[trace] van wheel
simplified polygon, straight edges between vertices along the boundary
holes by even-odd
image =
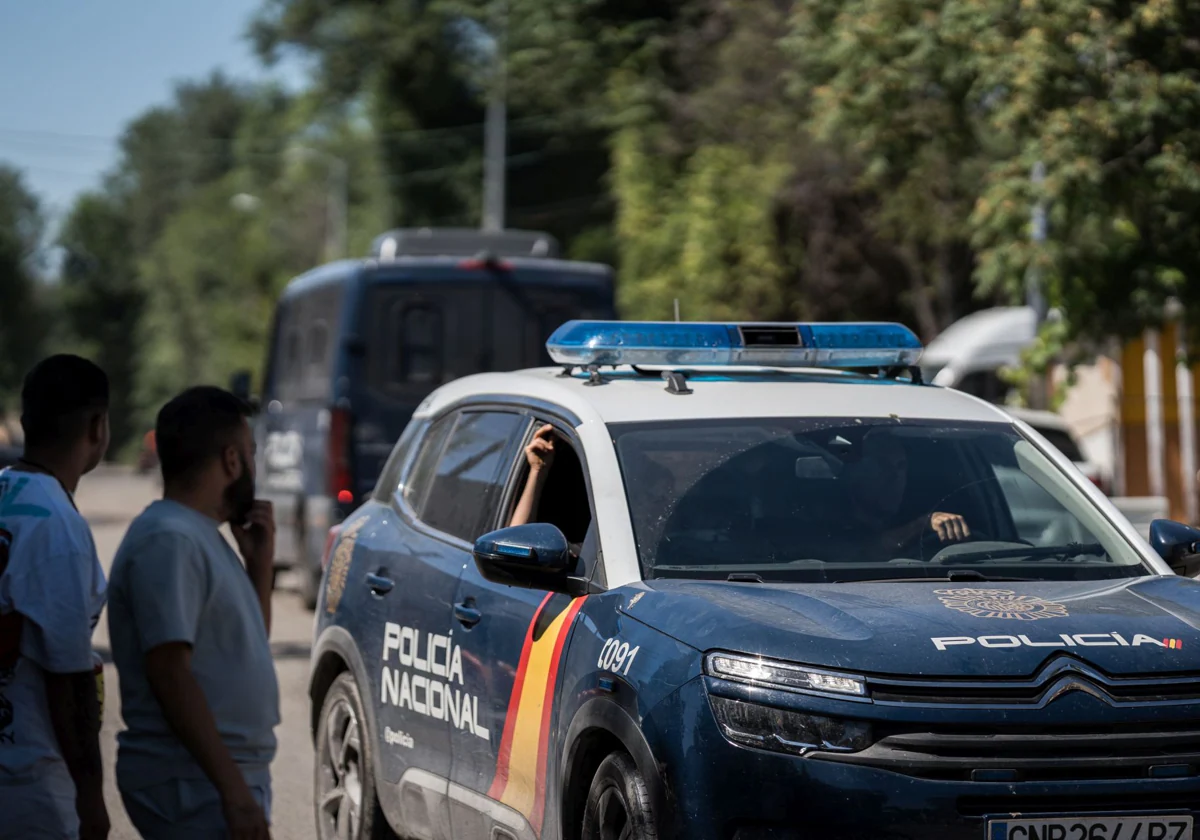
[[[344,672],[334,681],[325,697],[318,726],[314,784],[314,803],[318,840],[394,840],[377,798],[373,773],[373,746],[358,688],[351,674]]]
[[[584,814],[582,840],[658,840],[658,835],[647,786],[643,777],[630,757],[620,752],[611,754],[601,763],[590,787]]]
[[[319,597],[322,575],[320,569],[312,569],[305,559],[300,567],[300,572],[302,577],[301,588],[302,600],[307,610],[315,610]]]
[[[308,554],[308,545],[304,528],[299,526],[296,531],[295,542],[297,547],[296,554],[295,568],[300,572],[301,579],[300,586],[303,603],[308,610],[314,610],[318,602],[322,577],[322,572],[319,559],[315,566]]]

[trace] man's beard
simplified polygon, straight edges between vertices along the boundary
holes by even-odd
[[[254,477],[244,457],[239,455],[243,469],[241,475],[225,488],[224,495],[225,502],[230,512],[229,523],[239,525],[245,523],[253,507],[255,499],[255,482]]]

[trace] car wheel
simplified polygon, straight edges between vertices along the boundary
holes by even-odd
[[[658,833],[645,780],[630,757],[622,753],[612,753],[602,762],[591,784],[584,813],[582,840],[657,840]]]
[[[372,768],[372,745],[359,692],[352,675],[343,672],[331,686],[325,697],[318,726],[314,790],[315,815],[319,840],[389,840],[393,837],[377,800]]]

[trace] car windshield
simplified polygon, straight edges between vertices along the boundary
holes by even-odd
[[[1152,573],[1132,547],[1083,492],[1011,424],[840,418],[761,419],[614,424],[610,428],[619,459],[644,577],[819,582],[909,579],[986,580],[1086,580],[1133,577]]]

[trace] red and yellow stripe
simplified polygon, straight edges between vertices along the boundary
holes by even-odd
[[[1165,646],[1171,649],[1182,649],[1182,639],[1164,639],[1163,642]]]
[[[544,811],[547,764],[552,706],[561,656],[575,617],[586,597],[577,598],[564,605],[552,604],[552,593],[543,600],[527,630],[506,717],[494,780],[488,795],[526,816],[536,834],[540,834]],[[536,640],[535,628],[549,620],[549,624]],[[558,613],[552,617],[544,612],[557,609]]]

